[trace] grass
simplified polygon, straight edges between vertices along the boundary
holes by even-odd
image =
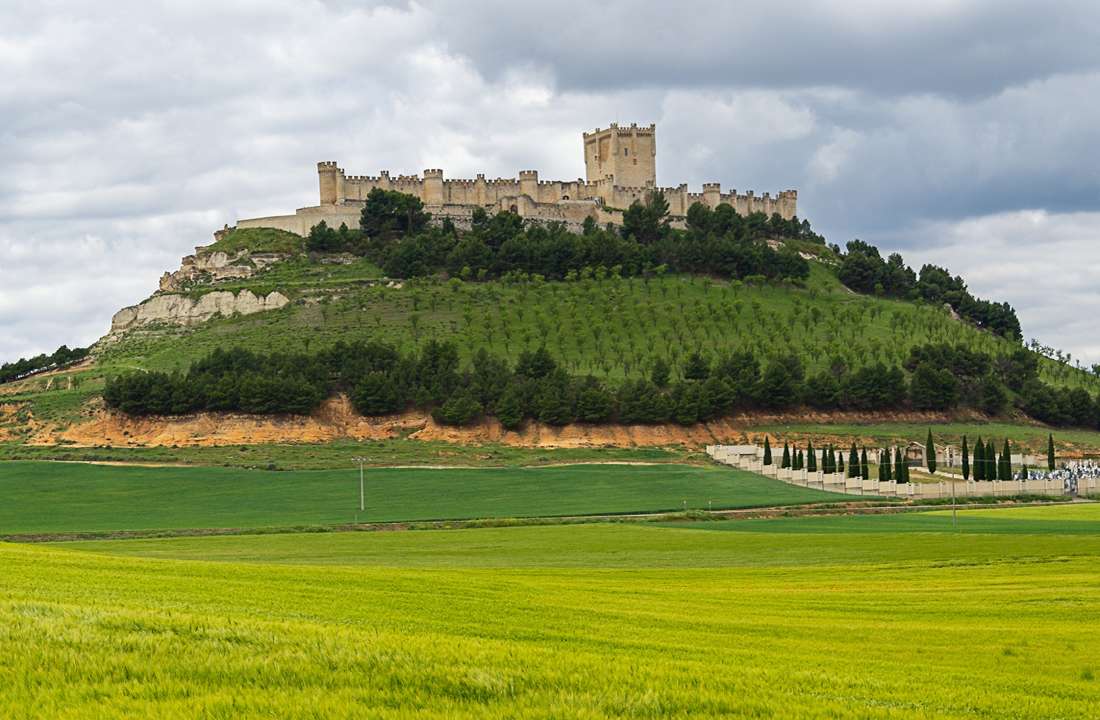
[[[234,228],[226,233],[218,240],[206,248],[207,253],[219,251],[231,254],[244,250],[249,250],[253,253],[282,253],[287,254],[301,252],[304,248],[304,238],[289,232],[272,228]]]
[[[103,365],[139,366],[154,369],[180,369],[219,346],[238,345],[259,350],[315,350],[341,340],[380,339],[408,351],[432,337],[454,340],[466,360],[481,347],[514,360],[523,350],[545,344],[571,371],[616,379],[644,374],[657,355],[677,366],[696,349],[714,358],[734,348],[750,348],[764,360],[781,354],[798,354],[811,373],[841,361],[852,368],[875,362],[900,365],[914,345],[938,341],[958,343],[998,356],[1018,346],[953,319],[941,308],[852,294],[826,269],[816,262],[805,288],[720,282],[711,278],[681,276],[565,282],[471,283],[422,280],[396,288],[363,283],[376,275],[375,268],[320,265],[295,261],[271,269],[247,281],[232,281],[232,288],[250,286],[259,293],[281,288],[299,299],[279,310],[241,317],[216,319],[192,328],[129,336],[105,352]],[[1044,360],[1043,377],[1054,383],[1100,388],[1100,379]]]
[[[543,466],[553,464],[589,462],[686,463],[711,463],[702,452],[679,447],[612,448],[608,447],[546,449],[519,447],[496,443],[462,444],[400,438],[372,442],[368,445],[350,440],[313,444],[268,444],[203,447],[105,447],[32,446],[15,443],[0,443],[0,460],[50,460],[82,462],[158,463],[287,470],[349,469],[356,465],[353,458],[366,454],[370,456],[370,464],[380,466],[404,465],[417,466],[434,465],[495,467],[504,466]]]
[[[203,528],[250,528],[336,524],[349,522],[522,517],[680,510],[684,508],[727,508],[793,504],[835,499],[834,495],[784,484],[751,473],[719,467],[671,465],[648,466],[588,465],[538,468],[451,469],[445,470],[372,468],[366,478],[367,511],[358,513],[358,475],[356,470],[275,472],[234,468],[122,467],[57,463],[13,462],[0,465],[0,534]]]
[[[1100,609],[1100,585],[1095,574],[1100,536],[1052,533],[842,532],[711,532],[662,526],[593,526],[143,541],[32,547],[0,545],[5,587],[0,595],[0,703],[15,717],[267,717],[498,718],[690,717],[909,718],[1010,717],[1024,719],[1093,717],[1100,706],[1100,627],[1090,621]],[[1079,520],[1080,509],[1043,508],[1052,523]]]

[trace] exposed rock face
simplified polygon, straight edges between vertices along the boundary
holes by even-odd
[[[287,297],[276,291],[264,296],[258,296],[246,289],[236,294],[229,291],[215,291],[203,295],[196,300],[186,296],[173,294],[157,295],[138,305],[124,308],[116,313],[112,319],[111,334],[119,333],[135,327],[155,322],[163,322],[180,325],[189,325],[205,321],[217,315],[228,316],[235,314],[244,315],[281,308],[290,302]]]
[[[222,251],[204,252],[204,248],[198,247],[194,255],[190,255],[183,258],[180,269],[172,273],[167,272],[160,278],[160,292],[176,292],[195,282],[209,283],[227,279],[239,279],[251,277],[264,268],[283,259],[282,255],[270,253],[252,253],[246,249],[231,255]]]

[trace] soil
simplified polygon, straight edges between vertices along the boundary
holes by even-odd
[[[507,431],[494,419],[486,419],[470,427],[439,426],[427,413],[416,411],[396,415],[368,418],[357,414],[345,396],[331,398],[310,416],[263,416],[239,414],[204,413],[175,417],[130,417],[104,409],[100,403],[86,408],[86,420],[67,428],[43,427],[33,434],[29,444],[46,445],[135,447],[208,446],[277,443],[318,443],[341,439],[378,440],[407,436],[413,439],[467,444],[498,443],[520,447],[555,448],[630,447],[681,445],[697,447],[713,443],[762,442],[763,434],[752,430],[755,426],[797,423],[842,423],[907,422],[931,424],[959,418],[932,413],[857,413],[808,411],[768,414],[744,414],[687,427],[674,424],[640,426],[571,424],[559,428],[531,421],[518,431]],[[837,442],[851,442],[851,438],[837,438]]]

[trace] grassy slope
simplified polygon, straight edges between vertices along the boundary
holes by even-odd
[[[377,338],[409,350],[430,337],[455,339],[466,358],[482,347],[513,358],[543,342],[574,371],[615,378],[639,374],[655,352],[678,362],[696,349],[713,356],[733,348],[749,347],[763,357],[789,352],[799,353],[810,371],[823,368],[832,357],[841,357],[854,368],[868,362],[901,363],[912,345],[933,341],[961,342],[993,354],[1009,351],[1011,344],[951,319],[943,309],[853,295],[822,266],[815,263],[807,288],[745,286],[689,277],[530,284],[421,282],[394,289],[335,279],[321,302],[299,302],[276,312],[211,321],[195,328],[151,337],[136,335],[109,350],[103,364],[164,369],[181,368],[218,346],[239,345],[266,351],[315,349],[342,340]],[[266,274],[248,282],[260,289],[324,284],[315,275],[301,276],[293,265],[270,271],[284,274],[278,282],[268,282]],[[302,266],[301,273],[356,272],[353,267]],[[1055,382],[1095,384],[1081,373],[1067,372]]]
[[[358,512],[358,476],[356,470],[275,472],[229,468],[119,467],[55,463],[12,462],[0,466],[0,533],[288,526],[345,523],[355,520]],[[834,495],[792,486],[749,473],[726,468],[673,465],[649,466],[588,465],[526,469],[513,468],[432,470],[372,468],[366,478],[367,510],[359,520],[386,521],[536,516],[674,510],[692,508],[747,507],[835,499]]]
[[[709,532],[649,527],[596,526],[300,537],[301,546],[351,542],[338,558],[309,557],[282,536],[114,544],[124,551],[144,552],[152,545],[236,546],[238,555],[294,562],[359,562],[359,567],[196,562],[104,556],[65,549],[0,545],[5,591],[0,601],[0,703],[32,717],[242,717],[633,717],[737,716],[821,718],[1092,717],[1100,706],[1100,628],[1087,620],[1100,611],[1100,591],[1095,572],[1100,543],[1095,536],[854,534],[814,535]]]

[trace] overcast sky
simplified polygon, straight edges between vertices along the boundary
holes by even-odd
[[[69,2],[0,0],[0,360],[92,342],[107,331],[112,313],[153,293],[159,275],[236,218],[287,212],[317,202],[316,161],[333,158],[352,175],[441,167],[449,177],[512,176],[520,169],[538,169],[544,178],[572,179],[584,175],[580,131],[617,122],[658,123],[658,183],[666,185],[720,181],[725,189],[799,190],[799,210],[833,243],[858,237],[904,255],[913,266],[932,261],[962,275],[976,295],[1012,303],[1026,333],[1088,362],[1100,361],[1100,5],[1087,1],[919,0],[648,2],[644,0],[399,2],[228,0]]]

